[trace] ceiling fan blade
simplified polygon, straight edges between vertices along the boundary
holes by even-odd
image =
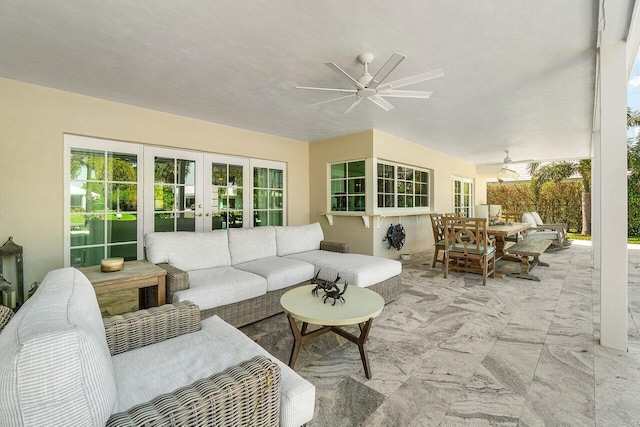
[[[325,65],[326,65],[333,70],[339,75],[346,77],[352,85],[353,85],[359,89],[364,89],[364,86],[334,63],[325,63]]]
[[[412,98],[429,98],[434,92],[422,91],[415,91],[393,90],[389,90],[385,91],[378,91],[377,96],[388,97]]]
[[[308,105],[310,106],[314,106],[323,104],[351,97],[356,96],[355,94],[350,94],[352,95],[341,96],[343,97],[334,98],[329,100],[323,101],[316,103]]]
[[[354,89],[346,89],[328,88],[308,87],[304,87],[296,86],[296,89],[317,90],[323,91],[340,92],[352,93],[354,94],[358,91]]]
[[[384,99],[377,95],[367,98],[377,105],[382,108],[386,111],[388,111],[394,108],[394,106]]]
[[[344,114],[346,114],[353,110],[362,100],[363,98],[358,96],[356,100],[344,111]]]
[[[393,53],[393,54],[387,61],[378,71],[367,85],[367,88],[375,89],[405,58],[405,56],[397,53]]]
[[[443,69],[438,69],[410,77],[387,83],[379,86],[379,90],[384,91],[382,90],[395,89],[414,84],[428,80],[444,76],[444,72]]]

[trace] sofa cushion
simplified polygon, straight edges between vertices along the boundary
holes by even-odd
[[[293,259],[281,257],[270,257],[235,265],[234,268],[253,273],[261,276],[265,278],[267,282],[267,291],[271,291],[280,289],[304,282],[312,279],[314,275],[314,266],[309,263]]]
[[[321,250],[317,250],[286,256],[290,258],[312,263],[319,272],[319,278],[332,281],[335,280],[337,273],[341,276],[339,283],[345,283],[361,287],[367,287],[385,280],[400,274],[402,270],[402,265],[399,261],[383,258],[358,254],[345,254]]]
[[[145,248],[147,260],[156,264],[161,263],[168,263],[175,267],[187,271],[218,267],[231,266],[231,260],[228,245],[227,230],[217,230],[210,232],[161,232],[149,233],[145,235]]]
[[[229,248],[231,255],[232,265],[241,264],[263,258],[276,256],[276,240],[274,227],[268,226],[264,227],[247,228],[245,229],[240,228],[228,230],[229,238]]]
[[[174,293],[173,302],[190,301],[199,306],[200,310],[205,310],[253,298],[265,294],[267,289],[267,283],[265,279],[258,275],[236,269],[232,267],[216,267],[218,268],[189,271],[189,288]]]
[[[73,267],[49,272],[36,292],[16,314],[0,335],[0,425],[21,425],[28,426],[61,425],[104,426],[117,401],[117,391],[113,368],[100,312],[93,287],[85,276]]]
[[[315,389],[313,385],[295,373],[292,369],[270,354],[240,331],[216,316],[202,320],[201,331],[183,335],[151,346],[141,348],[114,356],[113,360],[119,389],[117,406],[113,412],[123,411],[139,403],[147,402],[154,397],[192,383],[197,379],[206,377],[257,355],[264,355],[279,365],[281,372],[281,426],[297,427],[309,421],[313,417],[315,398]]]
[[[325,239],[320,224],[316,222],[312,224],[299,226],[284,226],[275,228],[277,247],[277,256],[283,256],[303,252],[320,249],[320,242]]]

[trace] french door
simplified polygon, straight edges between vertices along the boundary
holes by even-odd
[[[252,194],[244,189],[250,181],[249,169],[249,159],[198,152],[151,147],[145,147],[144,195],[145,211],[144,232],[186,231],[200,231],[231,228],[247,227],[251,225],[247,220]]]

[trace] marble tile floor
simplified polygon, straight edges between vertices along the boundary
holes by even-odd
[[[599,346],[599,273],[591,268],[591,247],[574,245],[569,249],[542,255],[541,259],[551,264],[549,268],[539,267],[534,271],[542,280],[538,282],[510,278],[490,279],[484,287],[478,275],[452,273],[444,280],[441,268],[430,268],[431,252],[419,253],[403,263],[403,293],[397,300],[389,304],[374,322],[367,345],[373,377],[369,381],[365,378],[357,347],[336,334],[326,334],[303,345],[294,369],[316,386],[316,411],[311,426],[640,426],[640,250],[629,250],[629,352],[620,352]],[[293,340],[285,315],[279,315],[242,328],[245,333],[281,360],[288,362]]]

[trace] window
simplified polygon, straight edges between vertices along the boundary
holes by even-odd
[[[377,208],[428,208],[430,205],[430,172],[428,171],[404,165],[377,162]]]
[[[278,162],[258,161],[252,161],[253,165],[253,210],[254,226],[280,226],[286,224],[285,211],[285,171],[284,164]]]
[[[64,209],[65,265],[77,267],[96,265],[105,257],[123,257],[127,260],[144,259],[143,235],[150,232],[197,231],[269,225],[286,225],[286,163],[153,146],[71,135],[64,135],[64,174],[65,180]]]
[[[65,218],[65,245],[68,249],[65,254],[65,264],[77,267],[99,264],[101,259],[108,257],[123,257],[127,260],[136,260],[142,251],[138,243],[141,233],[141,211],[138,203],[140,196],[139,179],[141,175],[139,150],[129,144],[119,143],[109,144],[102,141],[98,144],[78,144],[72,147],[65,137],[68,155],[65,159],[65,203],[67,214]]]
[[[330,180],[331,196],[330,201],[331,211],[349,211],[358,212],[365,211],[366,206],[365,183],[365,160],[330,164]]]
[[[244,223],[243,206],[243,165],[230,164],[226,163],[211,163],[211,181],[212,189],[211,193],[212,217],[212,229],[242,228]]]
[[[473,199],[473,179],[453,177],[453,205],[455,213],[463,213],[468,217],[473,217],[473,208],[474,204]]]

